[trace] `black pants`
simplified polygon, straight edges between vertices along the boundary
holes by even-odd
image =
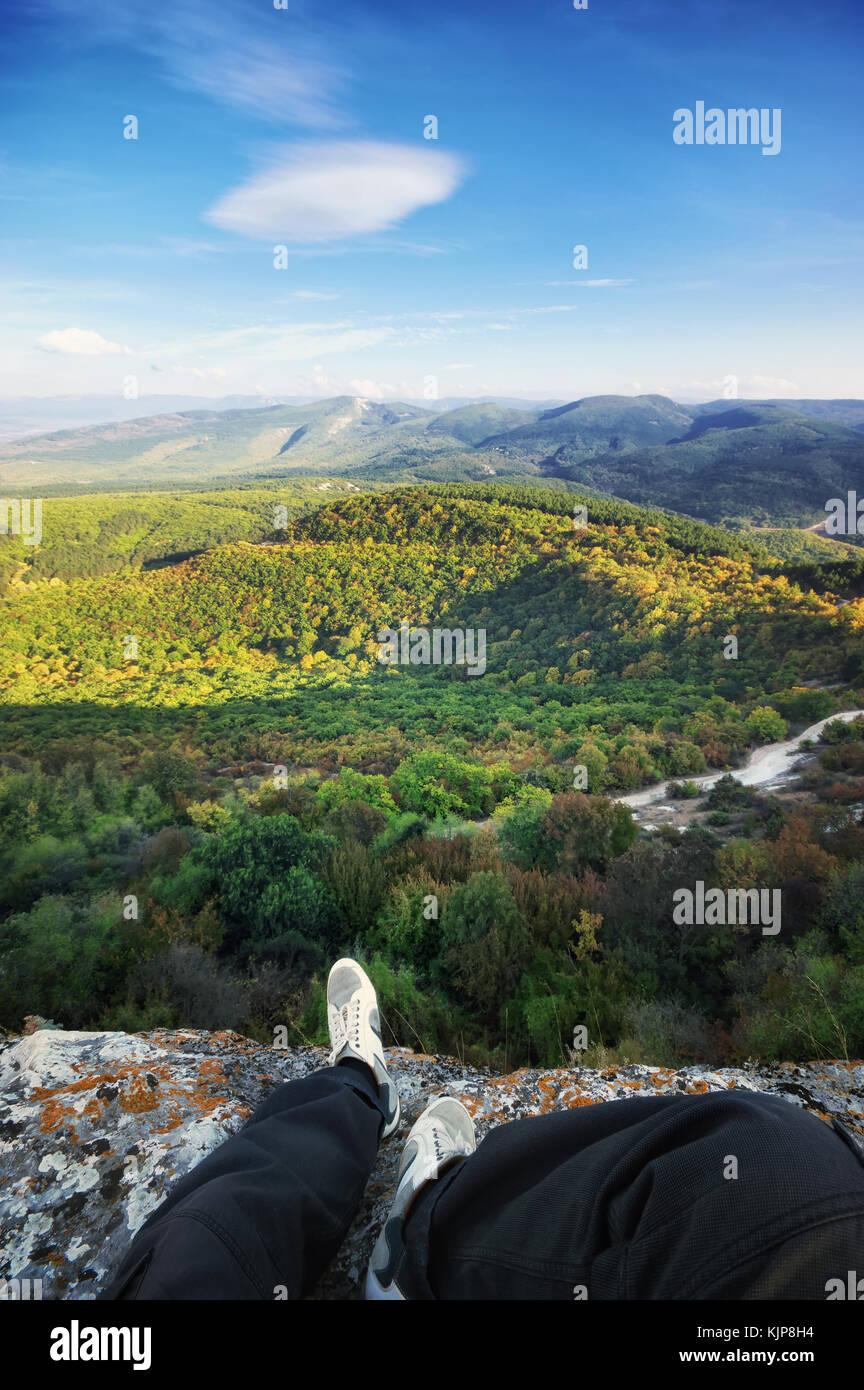
[[[422,1189],[408,1216],[400,1286],[414,1299],[826,1299],[828,1280],[864,1275],[864,1159],[853,1137],[777,1097],[736,1090],[692,1096],[633,1098],[506,1123],[486,1136],[476,1152]],[[376,1153],[382,1116],[372,1075],[360,1062],[313,1073],[276,1089],[242,1129],[186,1176],[138,1232],[104,1299],[296,1299],[309,1291],[334,1257],[358,1208]]]

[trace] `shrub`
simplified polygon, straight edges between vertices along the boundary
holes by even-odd
[[[667,787],[667,794],[670,799],[696,799],[700,794],[700,790],[697,784],[691,780],[691,781],[682,782],[678,781],[670,782]]]
[[[706,808],[723,811],[746,809],[755,805],[760,798],[754,789],[743,784],[730,774],[726,774],[708,791],[705,801]]]
[[[197,779],[197,772],[194,764],[176,749],[162,749],[147,755],[142,761],[139,781],[152,787],[160,798],[176,805],[179,797],[191,794]]]
[[[611,861],[623,854],[636,838],[637,828],[629,808],[606,797],[567,793],[555,796],[540,825],[540,844],[536,859],[538,866],[552,871],[558,870],[568,874],[577,874],[589,868],[601,874]]]
[[[118,930],[121,914],[117,897],[97,898],[83,907],[67,897],[46,895],[29,912],[8,918],[0,927],[0,1019],[5,1027],[19,1026],[26,1014],[63,1018],[69,1028],[79,1028],[95,1021],[100,1011],[121,985],[128,962],[123,935]]]
[[[759,706],[751,712],[745,722],[745,726],[752,739],[761,743],[770,743],[783,741],[786,737],[787,731],[787,723],[778,712],[769,706]]]
[[[197,827],[208,832],[216,831],[224,828],[230,820],[230,812],[228,808],[212,801],[191,802],[185,807],[185,812],[190,822]]]
[[[493,820],[504,855],[520,868],[527,868],[536,862],[541,848],[541,824],[552,803],[552,793],[545,788],[528,786],[523,788],[514,796],[503,801],[496,810]]]
[[[352,841],[368,846],[387,827],[387,817],[381,809],[362,800],[351,800],[335,808],[326,819],[325,828],[327,832],[334,835],[341,841]]]
[[[510,888],[500,876],[490,872],[474,874],[465,884],[457,886],[450,895],[442,918],[438,964],[439,975],[448,980],[484,1014],[490,1014],[511,993],[531,956],[531,938],[518,910]]]
[[[677,997],[632,1004],[626,1015],[627,1037],[635,1042],[645,1060],[654,1065],[677,1067],[683,1063],[702,1061],[711,1058],[712,1038],[710,1026],[701,1013],[687,1006]]]
[[[388,786],[387,779],[382,775],[367,775],[348,768],[342,768],[338,777],[324,781],[319,788],[317,795],[329,812],[348,803],[360,801],[377,808],[388,816],[396,813],[398,809]]]
[[[249,1014],[248,988],[230,967],[192,945],[176,942],[166,951],[139,965],[130,976],[128,994],[124,1007],[142,1010],[147,1014],[156,1010],[161,1018],[171,1020],[157,1026],[181,1026],[198,1029],[238,1029]]]
[[[391,776],[390,784],[403,810],[417,813],[430,819],[451,814],[473,818],[489,813],[494,805],[494,773],[479,763],[467,762],[449,754],[423,751],[403,761]]]
[[[370,945],[396,963],[403,962],[410,963],[419,974],[427,972],[440,947],[440,920],[451,890],[447,884],[437,882],[425,872],[406,878],[392,888],[390,896],[381,913],[377,924],[368,939]],[[436,904],[426,900],[432,897],[437,898],[437,915],[431,915]]]
[[[816,934],[801,938],[793,950],[763,945],[748,967],[732,970],[737,1014],[732,1034],[740,1053],[770,1060],[785,1058],[851,1058],[864,1050],[864,967],[824,953],[824,944]]]
[[[371,855],[368,849],[357,841],[352,841],[333,852],[324,875],[339,908],[344,925],[363,934],[372,926],[385,895],[387,884],[386,872],[380,859]]]

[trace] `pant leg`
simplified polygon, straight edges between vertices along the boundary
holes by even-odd
[[[238,1133],[224,1143],[181,1180],[141,1228],[102,1299],[297,1299],[310,1290],[335,1255],[357,1210],[375,1159],[384,1113],[372,1071],[359,1062],[327,1068],[276,1088]]]
[[[694,1096],[633,1098],[504,1124],[485,1137],[474,1154],[420,1192],[405,1227],[406,1258],[399,1286],[417,1298],[470,1299],[825,1299],[827,1282],[860,1268],[864,1249],[864,1159],[854,1139],[779,1097],[736,1090]]]

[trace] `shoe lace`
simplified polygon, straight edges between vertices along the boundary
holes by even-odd
[[[445,1156],[444,1149],[445,1145],[441,1138],[442,1131],[437,1126],[433,1125],[431,1132],[437,1161],[441,1162]],[[447,1147],[452,1149],[452,1143],[447,1143]]]
[[[337,1016],[337,1047],[344,1045],[346,1040],[352,1042],[355,1047],[360,1048],[361,1004],[359,995],[355,995],[345,1004],[341,1008]]]

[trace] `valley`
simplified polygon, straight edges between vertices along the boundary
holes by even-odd
[[[589,1028],[589,1061],[717,1062],[795,1056],[805,1037],[828,1055],[862,1044],[856,914],[863,897],[864,834],[856,808],[864,798],[864,584],[857,550],[797,533],[722,528],[532,475],[526,482],[369,483],[355,471],[210,487],[46,497],[40,545],[2,538],[0,822],[0,1024],[17,1028],[25,1013],[80,1028],[232,1027],[265,1041],[278,1019],[295,1046],[325,1038],[321,969],[334,952],[354,950],[368,963],[395,1044],[463,1054],[479,1064],[561,1065],[574,1026]],[[697,880],[718,885],[749,883],[783,893],[783,939],[764,943],[729,926],[679,934],[669,919],[672,888]],[[455,664],[381,666],[377,633],[403,626],[484,632],[483,672]],[[812,738],[802,793],[780,787],[791,751]],[[672,784],[692,785],[697,798],[663,809]],[[573,529],[574,507],[585,507],[586,525]],[[574,792],[574,767],[588,779]]]

